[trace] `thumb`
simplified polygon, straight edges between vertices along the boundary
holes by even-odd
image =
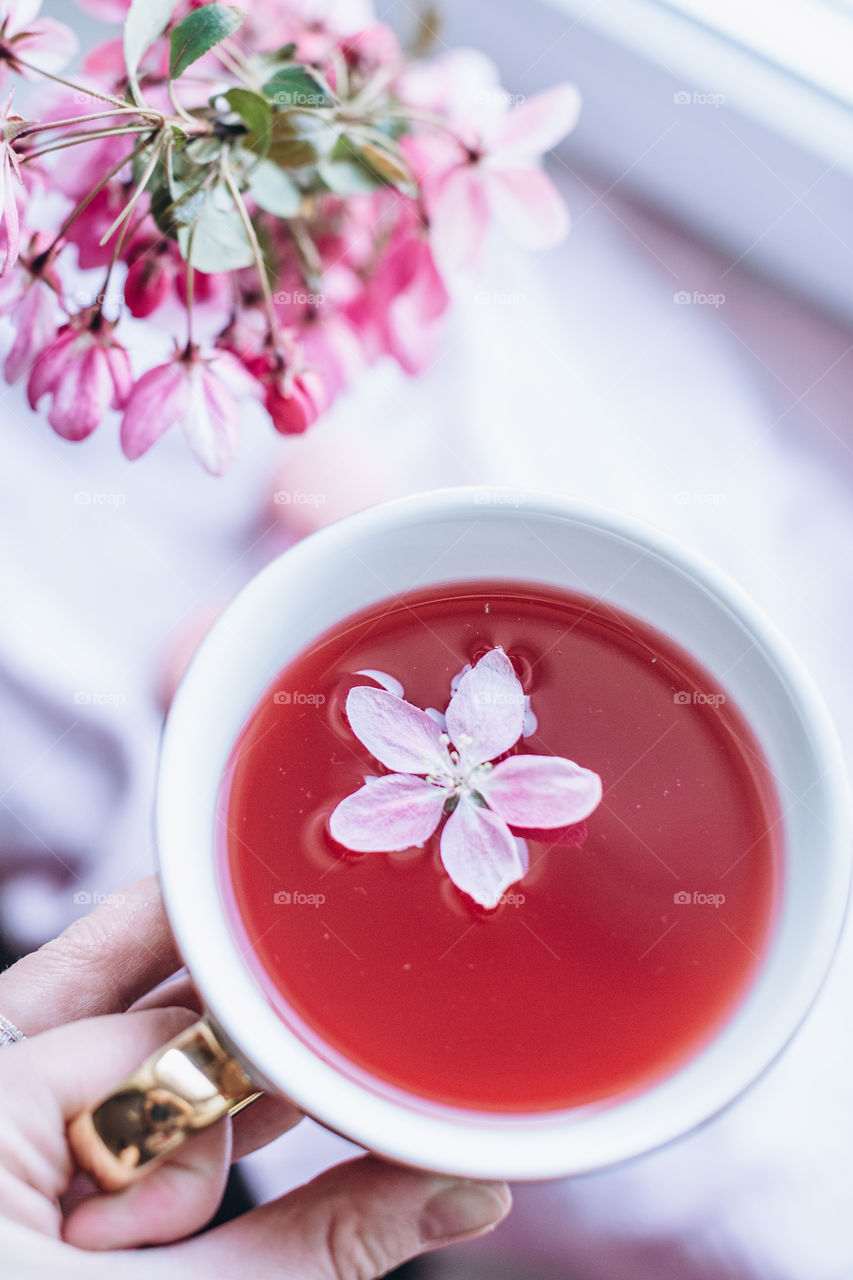
[[[222,1227],[161,1251],[157,1261],[162,1279],[240,1275],[246,1259],[251,1257],[253,1273],[275,1280],[376,1280],[408,1259],[448,1243],[478,1236],[496,1226],[507,1215],[512,1201],[506,1185],[456,1180],[389,1165],[373,1157],[364,1157],[333,1168],[305,1186]]]

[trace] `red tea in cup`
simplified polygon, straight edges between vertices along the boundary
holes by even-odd
[[[456,1108],[501,1113],[550,1112],[599,1103],[645,1089],[682,1066],[716,1035],[748,990],[770,939],[780,888],[779,809],[768,765],[738,709],[690,656],[660,632],[601,601],[525,583],[470,582],[412,592],[367,609],[328,632],[285,668],[246,724],[229,765],[219,814],[225,890],[239,942],[269,1002],[323,1058],[387,1088]],[[370,778],[388,774],[354,733],[345,708],[352,688],[391,686],[416,708],[445,711],[460,673],[500,646],[529,698],[530,713],[513,754],[565,757],[601,776],[603,799],[580,827],[525,835],[530,869],[507,889],[495,909],[484,909],[453,883],[440,859],[440,824],[419,848],[357,853],[334,841],[328,823],[337,806]]]

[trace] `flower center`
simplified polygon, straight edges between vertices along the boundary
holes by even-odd
[[[478,799],[478,787],[493,767],[490,763],[469,764],[465,758],[466,749],[471,746],[473,739],[467,735],[461,735],[457,747],[451,745],[449,736],[445,733],[440,736],[445,753],[446,764],[441,770],[427,776],[427,781],[449,793],[448,803],[450,812],[463,797],[473,796]]]

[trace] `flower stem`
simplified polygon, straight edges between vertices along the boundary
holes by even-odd
[[[323,275],[322,261],[318,249],[311,236],[303,219],[296,218],[289,221],[289,228],[291,232],[306,282],[312,289],[317,290]]]
[[[124,112],[117,109],[109,111],[55,121],[46,121],[29,123],[16,134],[16,139],[25,138],[42,131],[51,131],[110,118],[123,114],[131,114],[139,116],[140,112],[135,108]],[[152,117],[163,118],[161,114],[152,112]]]
[[[275,303],[261,247],[253,224],[244,200],[228,163],[227,155],[223,155],[221,170],[223,178],[234,201],[239,215],[244,226],[254,258],[268,321],[271,338],[277,343],[278,319],[275,308]]]
[[[127,136],[144,133],[149,134],[153,131],[150,123],[143,125],[91,132],[79,135],[26,154],[20,157],[22,163],[26,163],[56,151],[67,149],[93,141],[113,137]]]
[[[188,113],[178,101],[175,94],[175,89],[174,82],[170,79],[167,89],[169,100],[176,114],[182,122],[197,125],[197,120]]]
[[[131,217],[136,206],[144,193],[162,155],[165,146],[162,132],[157,142],[152,148],[152,153],[138,182],[135,190],[127,205],[100,241],[102,248],[111,238]]]
[[[104,303],[106,299],[109,286],[114,270],[125,244],[129,227],[129,222],[122,227],[120,234],[117,237],[112,253],[111,258],[100,293],[101,298],[100,309],[102,312]]]
[[[48,79],[73,90],[112,104],[125,110],[128,105],[126,101],[112,95],[86,87],[86,88],[53,73],[47,71],[21,58],[16,54],[14,60],[16,64]]]
[[[222,64],[246,84],[250,88],[260,92],[262,86],[262,82],[249,61],[242,53],[238,46],[228,40],[217,48],[217,55]]]
[[[193,329],[195,294],[195,269],[192,262],[192,257],[197,224],[192,227],[188,241],[186,260],[186,270],[187,274],[186,289],[187,333],[187,349],[193,348]]]
[[[346,105],[349,112],[360,113],[368,109],[370,103],[379,98],[394,78],[394,71],[390,68],[386,67],[380,69]]]

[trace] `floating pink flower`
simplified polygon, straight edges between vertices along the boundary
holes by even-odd
[[[192,345],[177,354],[168,364],[151,369],[140,378],[129,397],[121,430],[121,442],[124,453],[131,460],[139,459],[171,426],[180,425],[196,457],[210,474],[221,475],[231,466],[237,450],[240,414],[234,392],[249,390],[252,385],[238,361],[226,351],[219,351],[205,358],[196,346]]]
[[[550,178],[540,167],[541,157],[573,129],[579,115],[579,96],[574,86],[568,84],[547,90],[502,113],[490,136],[486,128],[476,140],[465,140],[463,157],[449,169],[425,183],[425,193],[436,249],[441,262],[453,270],[476,263],[492,213],[516,242],[529,249],[548,249],[559,243],[569,231],[569,217],[563,200]]]
[[[56,432],[66,439],[74,441],[85,439],[95,430],[109,408],[120,409],[125,405],[132,383],[129,359],[126,351],[113,337],[114,325],[96,308],[81,313],[60,329],[56,339],[41,353],[32,369],[28,385],[28,399],[34,411],[45,394],[53,397],[48,420]]]
[[[397,851],[424,844],[448,812],[440,843],[441,860],[453,883],[482,906],[493,909],[509,886],[522,878],[527,869],[523,847],[510,828],[554,829],[584,821],[600,803],[602,791],[600,776],[564,758],[518,754],[491,764],[512,749],[522,735],[525,706],[523,688],[502,648],[496,646],[462,677],[446,711],[446,733],[431,715],[387,691],[359,685],[350,691],[345,708],[355,736],[391,774],[367,780],[360,790],[342,800],[329,820],[332,837],[345,847],[358,852]]]
[[[76,53],[78,41],[70,28],[50,18],[38,18],[42,0],[0,0],[0,85],[4,82],[8,68],[31,80],[40,71],[55,74],[63,69]]]

